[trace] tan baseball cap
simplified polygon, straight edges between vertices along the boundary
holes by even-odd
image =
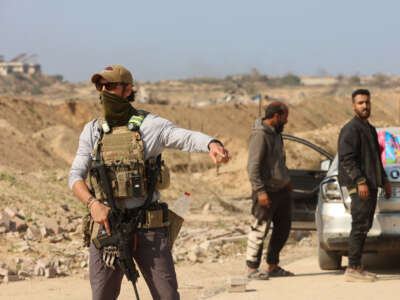
[[[110,65],[105,68],[102,72],[94,74],[91,78],[91,83],[95,83],[101,79],[99,78],[103,78],[109,82],[117,82],[135,85],[135,83],[132,75],[131,72],[124,67],[120,65]]]

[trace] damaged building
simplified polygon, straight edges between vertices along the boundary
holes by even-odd
[[[40,64],[34,63],[34,59],[38,56],[35,54],[28,56],[24,53],[18,55],[9,61],[5,61],[4,56],[0,54],[0,75],[5,76],[12,74],[18,73],[29,74],[34,74],[41,73],[41,68]]]

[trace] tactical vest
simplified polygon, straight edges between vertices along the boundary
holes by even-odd
[[[102,129],[101,137],[94,149],[92,153],[93,160],[99,160],[103,162],[106,168],[108,178],[111,184],[114,199],[119,201],[130,198],[145,197],[149,191],[147,181],[150,171],[155,169],[153,164],[157,164],[158,169],[161,169],[161,173],[158,177],[157,181],[156,190],[160,190],[169,186],[169,173],[168,169],[161,160],[161,157],[145,160],[143,141],[139,131],[140,126],[145,118],[149,113],[145,111],[137,111],[138,115],[133,115],[126,126],[114,127],[110,129],[106,121],[98,119],[99,125]],[[92,191],[97,199],[101,201],[107,201],[107,196],[98,177],[91,171],[89,177]]]

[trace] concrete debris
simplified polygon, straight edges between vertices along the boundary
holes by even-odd
[[[42,238],[46,238],[49,234],[50,231],[48,230],[46,226],[42,225],[39,227],[40,233]]]
[[[20,219],[25,219],[26,217],[26,215],[24,211],[23,210],[19,210],[18,213],[18,217],[22,218]]]
[[[203,213],[209,213],[212,209],[212,204],[208,202],[209,203],[206,203],[203,207]]]
[[[10,274],[10,272],[8,268],[6,268],[2,267],[1,269],[0,267],[0,276],[6,276]]]
[[[64,204],[60,206],[65,212],[69,212],[70,210],[67,204]]]
[[[16,243],[12,246],[19,252],[26,252],[31,250],[31,248],[28,242],[26,241],[22,241],[17,243]]]
[[[3,280],[4,283],[13,282],[21,280],[23,278],[21,278],[17,275],[8,275],[4,277]]]
[[[56,219],[52,218],[42,218],[41,221],[43,227],[45,227],[45,231],[46,236],[48,235],[52,235],[61,233],[62,232],[61,228],[58,223]]]
[[[10,216],[6,213],[4,212],[0,212],[0,226],[5,227],[7,231],[10,229],[10,224],[11,220]]]
[[[0,212],[0,233],[4,234],[9,252],[13,253],[13,257],[7,262],[0,264],[0,281],[7,282],[38,276],[49,278],[60,276],[67,276],[84,272],[87,273],[89,263],[88,256],[88,249],[83,247],[81,241],[81,217],[76,214],[72,213],[72,208],[66,205],[61,205],[54,211],[47,211],[47,215],[40,215],[33,212],[26,219],[23,211],[12,208],[7,208]],[[228,256],[235,256],[244,255],[249,225],[234,221],[228,224],[220,223],[216,225],[189,227],[183,227],[175,243],[172,255],[175,263],[188,262],[198,264],[205,262],[224,264]],[[299,245],[313,243],[309,233],[305,232],[292,232],[291,236]],[[245,288],[244,284],[238,283],[231,280],[228,284],[228,291],[241,291]],[[213,207],[210,201],[201,208],[203,213],[216,212],[218,207]]]
[[[195,252],[191,252],[193,251],[189,252],[188,259],[190,261],[195,263],[199,261],[199,257],[197,253]]]
[[[25,238],[28,240],[31,240],[38,241],[42,239],[42,233],[40,229],[36,226],[32,225],[33,226],[29,226],[26,232]]]
[[[6,234],[6,238],[8,239],[12,239],[19,238],[19,233],[17,232],[7,232]]]
[[[7,232],[7,230],[6,226],[1,225],[0,228],[0,234],[3,234]]]
[[[47,278],[52,278],[56,277],[57,273],[55,268],[53,267],[47,267],[49,268],[45,268],[45,271],[44,276]]]
[[[43,269],[48,268],[51,264],[50,260],[48,259],[46,259],[42,258],[44,259],[39,259],[37,262],[37,266],[43,268]]]
[[[18,276],[21,278],[27,278],[31,277],[31,273],[24,270],[19,270],[18,272]]]
[[[246,292],[247,278],[243,276],[232,276],[228,278],[228,289],[227,287],[228,292]]]
[[[64,240],[64,236],[61,234],[62,235],[53,236],[49,238],[49,241],[52,243],[58,243]]]
[[[9,215],[10,218],[12,218],[17,215],[17,212],[13,209],[9,207],[6,207],[4,210],[5,213]]]
[[[18,217],[14,217],[11,222],[10,230],[12,231],[21,232],[25,232],[27,230],[28,226],[28,224],[22,219]]]

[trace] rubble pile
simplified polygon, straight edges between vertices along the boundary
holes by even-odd
[[[0,212],[0,239],[3,245],[7,245],[7,262],[0,262],[0,281],[5,282],[15,281],[27,279],[36,276],[43,276],[48,278],[52,278],[58,276],[66,276],[81,272],[82,268],[86,268],[88,264],[88,256],[87,249],[82,246],[80,233],[82,220],[80,216],[71,214],[67,205],[63,205],[60,207],[66,214],[52,218],[33,214],[26,218],[24,211],[17,211],[8,207]]]
[[[0,241],[7,249],[7,261],[0,261],[0,279],[3,283],[40,277],[50,278],[80,274],[87,278],[89,258],[87,248],[83,246],[81,230],[82,218],[76,213],[72,213],[67,205],[61,205],[61,209],[64,213],[51,218],[33,214],[26,218],[24,211],[17,211],[8,207],[0,212]],[[222,222],[202,223],[186,221],[173,247],[173,259],[176,264],[224,263],[229,257],[238,256],[243,256],[246,250],[247,233],[250,228],[250,218],[241,218],[226,224]],[[299,246],[303,245],[309,246],[314,242],[307,232],[293,232],[291,236],[292,242]]]

